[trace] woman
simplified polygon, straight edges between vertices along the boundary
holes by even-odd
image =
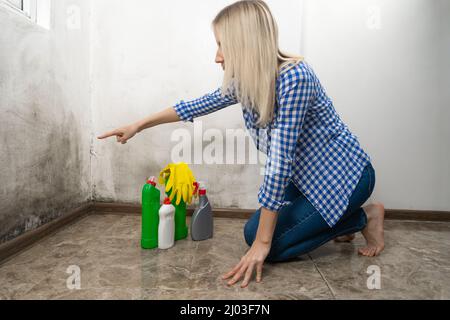
[[[240,102],[243,107],[244,122],[259,150],[267,154],[264,182],[259,191],[258,198],[261,207],[249,220],[245,226],[244,235],[250,249],[236,266],[222,277],[232,286],[243,278],[241,286],[246,288],[256,269],[256,282],[262,281],[263,262],[285,261],[307,253],[333,239],[337,241],[352,241],[355,232],[361,231],[367,242],[367,246],[358,250],[360,254],[366,256],[376,256],[384,249],[383,231],[384,211],[382,204],[374,204],[361,208],[373,191],[375,183],[375,173],[368,156],[362,149],[356,137],[342,121],[311,67],[300,57],[285,54],[278,49],[278,28],[269,8],[262,0],[238,1],[223,9],[214,20],[212,24],[218,47],[216,62],[221,64],[224,71],[224,81],[222,87],[211,93],[189,102],[181,101],[173,107],[129,125],[105,134],[100,139],[116,136],[118,142],[124,144],[138,132],[161,124],[182,121],[188,121]]]

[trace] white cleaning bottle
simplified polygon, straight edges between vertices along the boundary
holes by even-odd
[[[204,182],[199,182],[199,192],[198,190],[199,198],[199,205],[194,212],[191,221],[191,234],[192,240],[196,241],[200,241],[209,239],[213,237],[213,215],[211,206],[208,199],[206,195],[206,188]]]
[[[159,215],[158,238],[158,249],[168,249],[174,246],[175,236],[175,221],[174,223],[175,207],[171,203],[170,198],[165,198],[164,202],[159,211]]]

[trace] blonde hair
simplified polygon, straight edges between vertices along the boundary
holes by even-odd
[[[278,26],[267,4],[261,0],[244,0],[233,3],[221,10],[213,21],[212,26],[220,38],[222,50],[226,64],[222,92],[229,92],[233,89],[237,98],[245,108],[250,108],[257,111],[259,117],[258,126],[264,126],[271,122],[273,118],[276,99],[276,81],[282,69],[291,63],[296,64],[304,60],[303,57],[284,53],[279,49],[278,38]]]

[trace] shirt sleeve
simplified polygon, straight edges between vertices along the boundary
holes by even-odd
[[[295,156],[298,139],[301,132],[308,104],[314,92],[314,83],[311,78],[304,69],[298,68],[294,68],[285,74],[281,79],[279,94],[277,98],[278,106],[275,125],[271,133],[271,139],[269,147],[265,169],[264,181],[258,193],[258,201],[263,207],[272,211],[277,212],[289,202],[284,201],[285,190],[293,174],[293,163]]]
[[[237,99],[232,91],[227,93],[228,94],[223,94],[221,88],[219,88],[211,93],[206,94],[199,98],[190,101],[186,101],[182,100],[174,106],[175,111],[181,120],[186,122],[188,121],[193,122],[193,119],[202,116],[218,111],[224,108],[238,103]]]

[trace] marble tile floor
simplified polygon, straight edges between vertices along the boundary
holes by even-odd
[[[207,241],[195,242],[189,239],[180,241],[170,250],[141,250],[140,245],[140,217],[136,215],[90,215],[43,239],[0,265],[0,299],[187,299],[200,300],[204,299],[257,300],[286,299],[450,299],[450,223],[440,222],[386,221],[386,235],[387,248],[380,257],[368,258],[357,255],[357,248],[365,242],[359,233],[353,243],[339,243],[330,242],[309,254],[290,262],[265,265],[262,284],[253,283],[243,290],[239,286],[227,287],[219,277],[236,264],[247,249],[242,232],[245,220],[219,218],[215,219],[215,237]],[[67,288],[71,274],[67,272],[70,266],[78,266],[81,272],[80,290]],[[380,289],[369,289],[367,284],[376,285],[377,281],[370,281],[373,270],[380,271]]]

